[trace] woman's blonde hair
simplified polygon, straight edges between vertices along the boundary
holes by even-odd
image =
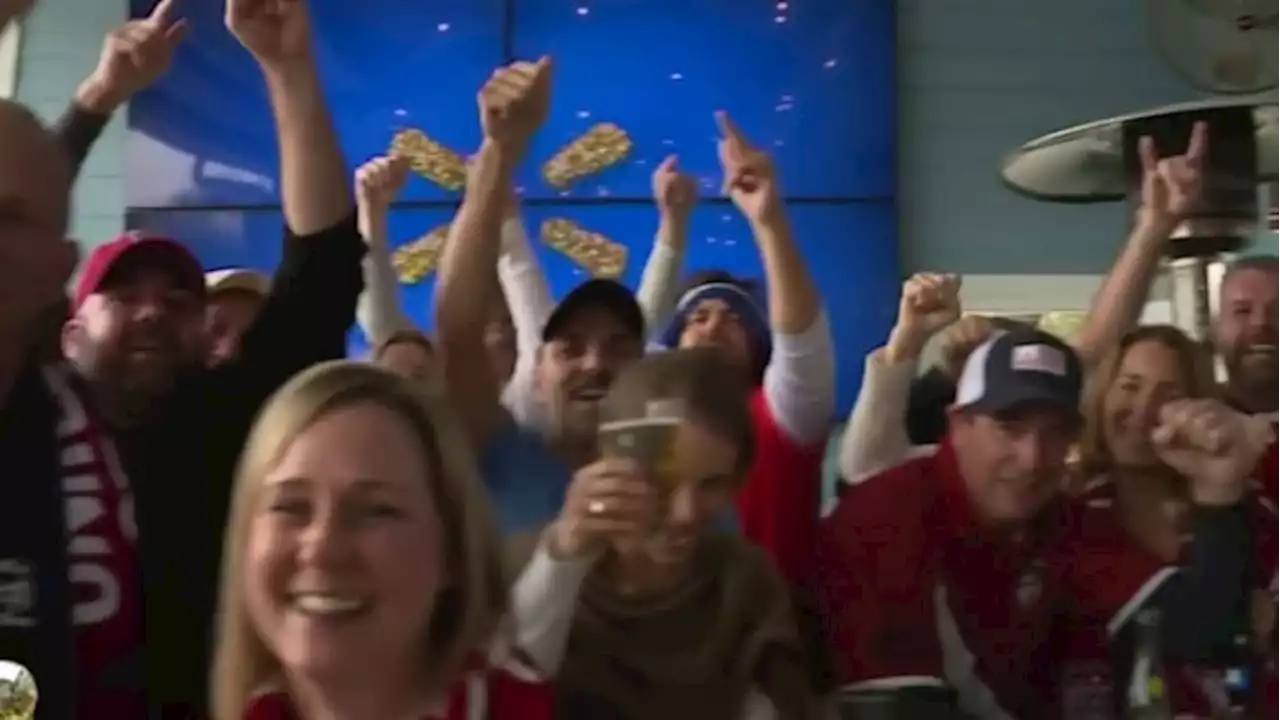
[[[423,689],[436,690],[451,683],[472,655],[486,652],[507,609],[508,594],[501,561],[500,543],[494,517],[471,447],[443,397],[428,392],[406,380],[370,364],[338,361],[318,365],[294,377],[267,402],[254,424],[238,466],[224,538],[219,608],[211,685],[212,716],[217,720],[240,720],[252,696],[282,679],[280,666],[258,634],[247,611],[244,586],[249,528],[258,506],[263,480],[297,436],[324,416],[340,409],[367,403],[375,404],[397,414],[419,438],[429,469],[428,483],[442,524],[443,554],[449,586],[441,591],[423,643],[429,665],[424,668]]]
[[[1129,350],[1136,345],[1145,342],[1154,342],[1171,351],[1176,357],[1180,385],[1189,397],[1207,397],[1214,392],[1208,352],[1176,327],[1168,325],[1148,325],[1136,328],[1123,336],[1104,357],[1091,374],[1085,389],[1083,407],[1084,426],[1080,443],[1080,466],[1084,478],[1089,478],[1109,470],[1112,461],[1104,428],[1105,398],[1117,375]]]

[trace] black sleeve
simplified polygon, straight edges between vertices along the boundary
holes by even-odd
[[[53,131],[68,153],[72,163],[73,175],[78,174],[92,147],[101,135],[110,119],[110,115],[105,115],[87,110],[73,102],[54,125]]]
[[[1249,632],[1251,587],[1256,550],[1252,512],[1253,499],[1226,507],[1195,506],[1190,518],[1191,536],[1180,571],[1163,584],[1144,604],[1160,610],[1162,655],[1180,662],[1217,666],[1230,666],[1238,663],[1236,638]],[[1116,661],[1126,676],[1134,650],[1134,639],[1129,622],[1114,639]]]
[[[947,408],[954,402],[955,384],[940,368],[934,367],[913,382],[909,393],[906,420],[907,433],[912,445],[927,445],[939,443],[947,431]]]
[[[309,236],[296,236],[286,228],[283,259],[273,279],[271,289],[255,320],[242,337],[239,358],[213,373],[211,391],[223,403],[232,402],[240,412],[231,413],[237,417],[252,416],[263,402],[294,374],[316,363],[345,357],[347,333],[355,321],[356,304],[363,287],[362,267],[365,245],[357,231],[355,217],[351,215],[329,228]]]

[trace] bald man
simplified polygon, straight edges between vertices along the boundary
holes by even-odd
[[[0,100],[0,279],[0,406],[17,377],[41,316],[62,299],[65,286],[74,268],[77,255],[74,243],[67,239],[72,169],[68,156],[57,140],[28,109],[12,101]]]
[[[41,322],[47,322],[49,309],[60,302],[76,261],[75,246],[66,238],[72,171],[69,158],[53,135],[25,107],[0,99],[0,465],[4,479],[0,507],[0,611],[0,647],[6,660],[18,662],[30,669],[40,684],[41,717],[74,717],[77,688],[75,667],[77,634],[73,632],[69,555],[63,493],[65,472],[59,461],[62,454],[57,431],[64,419],[72,417],[61,404],[38,348]]]

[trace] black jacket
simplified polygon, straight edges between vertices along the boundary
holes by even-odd
[[[179,384],[152,423],[112,434],[134,496],[144,608],[144,657],[135,669],[134,682],[144,682],[150,706],[187,706],[204,713],[222,542],[235,466],[251,424],[262,403],[291,376],[314,363],[346,356],[346,334],[354,322],[355,306],[363,285],[360,265],[365,249],[352,216],[313,236],[297,237],[285,229],[284,252],[267,301],[242,341],[240,360],[216,370],[199,372]],[[27,612],[35,624],[24,628],[0,626],[0,657],[17,659],[33,670],[40,689],[39,719],[69,719],[77,686],[96,680],[75,677],[66,570],[65,525],[56,459],[56,409],[35,368],[30,368],[0,413],[0,466],[6,481],[18,481],[18,499],[0,496],[0,611],[6,607],[3,601],[4,561],[23,558],[31,568],[36,598]],[[106,119],[73,109],[57,127],[73,156],[81,162]]]

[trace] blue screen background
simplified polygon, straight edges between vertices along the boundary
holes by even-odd
[[[636,285],[657,228],[649,176],[668,153],[699,181],[703,194],[691,231],[686,269],[723,268],[751,278],[763,276],[757,250],[737,210],[715,194],[720,184],[712,112],[727,109],[752,140],[773,153],[784,187],[795,234],[827,303],[839,354],[841,411],[846,411],[858,389],[865,352],[883,341],[895,313],[900,280],[894,198],[896,182],[895,14],[892,0],[644,0],[475,0],[453,3],[392,0],[364,3],[312,0],[315,45],[334,119],[351,167],[385,152],[395,131],[413,126],[465,156],[479,142],[474,93],[497,64],[551,53],[557,62],[553,110],[517,180],[526,223],[554,292],[559,296],[588,276],[537,238],[538,227],[548,217],[565,217],[629,246],[626,282]],[[127,185],[130,225],[179,238],[209,267],[244,266],[270,271],[279,260],[281,218],[274,128],[261,79],[251,58],[224,29],[220,3],[183,3],[191,29],[165,79],[136,98],[130,106]],[[624,128],[635,145],[627,161],[562,192],[541,180],[540,164],[594,124],[607,121]],[[415,177],[390,215],[392,243],[406,242],[449,220],[459,196]],[[403,289],[407,310],[428,330],[431,326],[431,279]],[[150,11],[151,0],[133,0],[135,16]],[[355,330],[353,351],[364,343]]]

